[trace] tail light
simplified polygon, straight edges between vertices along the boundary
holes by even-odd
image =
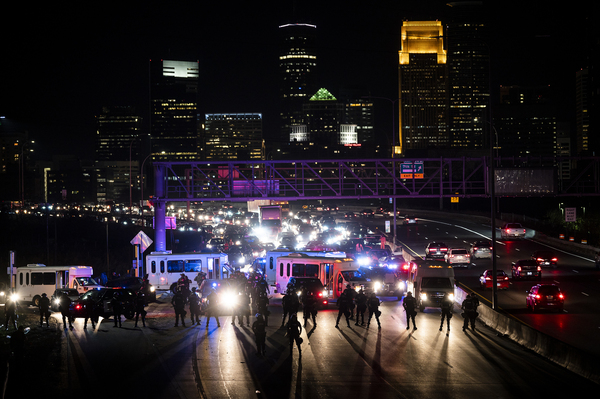
[[[489,277],[484,278],[488,281],[492,279]]]
[[[541,271],[541,266],[538,266],[537,269],[537,271]]]
[[[509,280],[508,276],[505,276],[504,279],[505,281]]]
[[[445,252],[449,251],[448,250],[448,248],[441,248],[438,250]]]
[[[558,295],[559,299],[564,300],[564,295],[561,293]]]
[[[477,247],[474,247],[473,250],[476,251],[480,248]]]
[[[322,291],[321,293],[320,291],[318,294],[319,297],[322,297],[323,295]]]
[[[538,263],[539,262],[541,262],[545,259],[539,258],[537,258]]]
[[[553,258],[552,259],[553,262],[557,262],[557,258],[555,257]]]
[[[541,299],[541,295],[537,294],[535,296],[536,299]]]
[[[402,266],[402,270],[407,271],[408,271],[410,267],[409,264],[405,263]]]
[[[329,302],[325,300],[324,302],[323,300],[323,305],[327,305],[328,303]]]
[[[522,270],[520,266],[517,268],[517,271],[521,272],[520,271]]]
[[[76,310],[80,310],[82,308],[81,304],[77,304],[75,307]]]

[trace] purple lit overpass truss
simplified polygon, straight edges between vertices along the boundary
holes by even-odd
[[[185,162],[155,162],[155,207],[157,226],[157,236],[164,220],[165,202],[216,201],[240,201],[272,199],[284,200],[403,198],[438,198],[453,197],[472,198],[489,196],[489,157],[463,157],[459,158],[397,158],[393,159],[261,161]],[[494,158],[494,167],[499,170],[511,170],[521,177],[520,171],[545,170],[552,180],[550,189],[536,187],[537,183],[518,182],[519,186],[530,186],[532,190],[520,188],[509,196],[600,196],[599,169],[600,158],[529,158]],[[421,171],[417,164],[422,164],[422,178],[402,176],[402,172],[412,169],[403,164],[414,164],[414,170]],[[497,184],[501,179],[505,187],[510,185],[511,174],[496,176]],[[561,179],[566,165],[571,165],[570,179]]]

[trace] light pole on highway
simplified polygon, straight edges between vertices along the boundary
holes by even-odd
[[[389,101],[392,105],[392,144],[391,157],[394,158],[396,147],[395,117],[395,107],[396,103],[400,98],[395,99],[391,99],[386,97],[372,96],[365,96],[361,98],[374,99],[381,99]],[[396,197],[396,181],[395,166],[395,162],[396,161],[392,160],[392,166],[393,188],[393,232],[394,246],[396,245],[397,227],[397,220]]]

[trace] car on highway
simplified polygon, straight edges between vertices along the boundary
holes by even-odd
[[[362,217],[369,218],[374,218],[374,211],[371,209],[366,208],[362,210],[361,209],[360,213]]]
[[[84,318],[86,314],[85,309],[85,301],[91,300],[94,304],[96,316],[100,316],[107,319],[113,315],[111,300],[116,296],[123,304],[123,315],[128,319],[133,319],[135,308],[135,300],[136,296],[134,291],[130,289],[114,288],[103,288],[89,291],[80,296],[78,300],[72,302],[70,309],[72,317],[77,318]]]
[[[443,259],[448,251],[448,247],[445,243],[441,242],[432,242],[427,245],[425,252],[425,259],[432,259],[436,258],[439,259]]]
[[[541,280],[542,275],[541,268],[538,264],[536,260],[528,259],[523,259],[512,263],[512,270],[511,272],[513,280],[519,279],[530,278]]]
[[[317,300],[318,308],[326,308],[328,304],[328,294],[320,279],[311,277],[291,277],[288,283],[288,287],[299,296],[301,304],[304,298],[303,296],[305,292],[311,292],[315,299]]]
[[[404,219],[404,223],[405,225],[410,224],[417,224],[418,220],[418,218],[412,215],[405,215]]]
[[[479,283],[480,281],[480,287],[483,291],[487,288],[491,289],[493,286],[493,269],[488,269],[483,272],[480,276]],[[504,270],[496,270],[497,282],[497,288],[507,290],[509,287],[509,278]]]
[[[492,258],[492,243],[487,240],[480,240],[472,243],[469,250],[472,259],[487,258]]]
[[[558,258],[554,252],[547,250],[538,250],[533,253],[531,258],[536,261],[537,261],[538,265],[543,266],[551,266],[555,268],[557,267]]]
[[[471,260],[469,252],[464,248],[452,248],[445,254],[444,258],[447,263],[453,266],[460,266],[470,268]]]
[[[524,239],[526,234],[526,229],[519,223],[507,223],[502,226],[501,231],[501,239],[506,240],[513,238]]]
[[[75,289],[63,288],[59,288],[54,291],[50,298],[50,307],[52,311],[59,311],[60,298],[64,293],[68,296],[71,301],[75,301],[79,299],[80,293]]]
[[[562,311],[564,307],[564,303],[565,297],[558,286],[554,284],[539,284],[532,287],[527,293],[526,304],[527,308],[534,312],[539,309],[545,308],[548,309],[555,309],[558,311]]]

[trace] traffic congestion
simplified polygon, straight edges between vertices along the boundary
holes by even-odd
[[[401,300],[410,291],[416,296],[419,308],[424,309],[426,295],[418,295],[420,289],[415,276],[420,259],[446,264],[452,269],[469,269],[490,260],[492,256],[491,242],[484,237],[462,245],[448,245],[440,240],[419,241],[422,251],[403,246],[403,241],[393,242],[393,235],[384,232],[384,222],[394,215],[385,207],[341,211],[333,206],[307,207],[292,213],[287,204],[261,206],[250,213],[246,207],[224,202],[220,207],[214,206],[192,210],[170,208],[172,214],[176,214],[180,233],[197,237],[197,251],[183,253],[153,252],[147,255],[144,277],[131,275],[115,278],[92,276],[92,267],[58,267],[39,265],[15,268],[16,299],[22,304],[38,306],[43,290],[52,295],[50,309],[69,308],[73,318],[85,317],[84,303],[93,302],[95,318],[110,317],[112,310],[110,289],[128,290],[135,296],[142,295],[146,304],[156,300],[158,294],[174,295],[178,290],[186,289],[186,298],[193,287],[202,304],[211,292],[202,283],[209,280],[211,287],[231,287],[230,280],[261,281],[267,287],[266,294],[280,298],[290,289],[297,292],[312,279],[323,309],[332,308],[348,286],[356,293],[362,290],[366,293]],[[497,270],[497,289],[506,291],[518,280],[541,281],[543,269],[558,267],[558,255],[550,250],[537,250],[529,256],[513,261],[509,268]],[[544,308],[564,310],[565,295],[542,295],[554,284],[539,284],[530,286],[532,292],[541,292],[532,297],[528,289],[523,294],[523,306],[533,312]],[[422,229],[427,220],[407,212],[397,211],[401,232]],[[525,239],[526,229],[518,223],[507,223],[500,230],[500,239],[506,242]],[[484,269],[478,275],[477,287],[473,283],[468,289],[492,290],[492,269]],[[131,319],[135,316],[133,303],[125,303],[124,318]],[[236,294],[248,294],[256,314],[256,297],[247,289],[239,289]],[[59,298],[68,298],[73,305],[60,306]],[[192,283],[184,287],[181,278]],[[1,295],[8,298],[6,289]]]
[[[128,355],[134,363],[139,357],[133,348],[146,348],[146,342],[163,347],[162,339],[191,341],[212,352],[219,347],[219,339],[229,349],[234,342],[245,349],[236,356],[251,354],[258,361],[272,362],[287,356],[295,361],[311,364],[317,349],[333,356],[327,348],[337,342],[331,331],[338,331],[338,337],[352,337],[370,348],[378,342],[377,336],[396,335],[399,327],[415,339],[429,337],[433,330],[446,337],[456,337],[462,328],[466,337],[484,337],[486,333],[476,316],[479,308],[488,304],[492,286],[491,249],[485,226],[444,221],[427,215],[401,211],[397,215],[399,222],[396,240],[384,228],[393,216],[383,209],[359,207],[355,210],[307,209],[291,214],[280,205],[269,212],[271,222],[261,226],[261,212],[246,217],[246,209],[223,208],[224,220],[205,222],[192,229],[178,230],[180,237],[195,237],[201,248],[191,252],[146,251],[144,275],[109,276],[106,280],[92,267],[30,265],[15,267],[16,300],[8,302],[6,322],[7,333],[12,337],[24,321],[10,314],[31,313],[35,322],[27,324],[31,329],[62,331],[81,345],[76,356],[92,356],[94,345],[102,345],[108,353],[117,348],[123,355],[112,354],[106,366]],[[576,267],[571,256],[552,248],[543,249],[527,237],[498,238],[496,245],[498,291],[502,307],[542,329],[562,325],[576,295],[560,274],[568,272],[564,266]],[[210,365],[231,361],[229,352],[219,352],[220,357],[198,362],[198,374],[215,392],[222,392],[209,382],[213,380]],[[44,281],[35,292],[25,290],[28,281]],[[254,360],[245,359],[252,374],[262,366]],[[182,216],[180,225],[190,225]],[[178,362],[188,358],[177,355]],[[531,262],[531,270],[523,267]]]

